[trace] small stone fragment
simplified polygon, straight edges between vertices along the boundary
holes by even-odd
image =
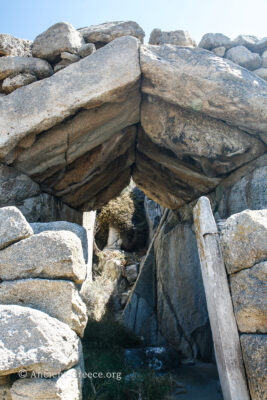
[[[37,80],[36,76],[32,74],[28,73],[23,73],[25,74],[19,74],[15,76],[10,76],[5,79],[2,84],[2,88],[7,95],[20,87],[25,86],[34,82]]]
[[[13,206],[8,207],[0,208],[0,249],[3,249],[11,244],[21,240],[27,238],[33,234],[33,230],[32,229],[22,214],[17,208]],[[3,254],[3,250],[0,254]],[[0,277],[2,277],[0,271]]]

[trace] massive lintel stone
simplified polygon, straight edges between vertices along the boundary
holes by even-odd
[[[32,229],[20,211],[16,207],[10,206],[8,207],[0,208],[0,250],[5,248],[13,243],[21,240],[27,238],[33,234],[33,230]]]
[[[8,281],[0,283],[0,304],[7,305],[20,305],[26,307],[30,307],[42,311],[51,316],[65,323],[79,335],[82,337],[87,322],[86,307],[79,295],[78,291],[74,283],[69,281],[56,279],[57,280],[35,279],[27,279],[23,280]]]
[[[67,231],[47,231],[30,237],[12,245],[4,249],[0,252],[0,276],[2,280],[12,280],[32,277],[47,278],[68,278],[78,283],[82,283],[86,275],[86,268],[83,256],[82,248],[80,239],[74,233]]]
[[[0,158],[4,159],[10,151],[16,147],[23,138],[30,134],[37,134],[47,130],[83,109],[93,109],[107,103],[114,103],[124,101],[127,94],[134,86],[138,86],[140,76],[139,53],[139,45],[138,40],[132,37],[123,37],[117,39],[98,51],[78,62],[73,64],[49,78],[32,84],[12,93],[0,101],[0,112],[1,116],[0,123]],[[136,95],[136,101],[139,105],[140,96]],[[138,114],[135,123],[140,119]],[[132,121],[124,127],[133,123]]]
[[[51,76],[53,73],[53,69],[47,61],[36,58],[30,57],[21,57],[17,56],[15,57],[10,56],[6,57],[0,57],[0,80],[4,79],[11,75],[16,75],[24,73],[29,73],[36,76],[37,78],[42,79]]]
[[[228,274],[235,273],[243,269],[249,268],[258,263],[267,259],[267,210],[260,210],[254,211],[250,210],[246,210],[240,213],[235,214],[228,218],[222,226],[221,231],[221,242],[224,259]]]
[[[65,324],[57,320],[38,310],[26,307],[22,307],[17,305],[0,305],[0,313],[1,317],[0,324],[0,376],[13,374],[21,370],[32,371],[39,373],[55,375],[78,364],[81,350],[81,344],[77,335]]]
[[[0,56],[19,56],[28,57],[32,55],[32,42],[28,40],[20,39],[8,34],[0,34]]]
[[[116,21],[114,22],[109,22],[97,25],[93,25],[88,27],[82,28],[78,30],[83,36],[86,41],[90,43],[94,43],[98,46],[102,46],[107,43],[119,37],[126,36],[132,36],[138,38],[142,42],[145,35],[143,30],[136,22],[132,21]]]
[[[236,126],[255,134],[260,132],[266,139],[267,121],[267,84],[252,73],[225,59],[218,57],[213,53],[199,48],[195,49],[177,47],[171,45],[153,46],[141,47],[141,67],[143,75],[142,92],[159,97],[166,102],[178,105],[192,111],[198,111]]]
[[[32,51],[34,57],[37,57],[53,61],[63,52],[76,53],[85,43],[82,36],[70,23],[64,22],[60,22],[47,29],[47,30],[36,37],[33,43]]]

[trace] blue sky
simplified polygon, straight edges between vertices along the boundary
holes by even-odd
[[[53,24],[62,21],[67,21],[73,24],[76,28],[113,20],[133,20],[139,23],[145,31],[147,40],[152,29],[157,27],[166,30],[184,29],[189,31],[192,37],[198,42],[204,33],[211,32],[221,32],[234,39],[239,33],[256,35],[262,37],[267,36],[267,0],[144,0],[35,0],[0,0],[0,32],[12,34],[18,37],[32,39]]]

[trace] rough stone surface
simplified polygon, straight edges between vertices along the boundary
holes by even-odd
[[[0,157],[5,157],[23,138],[31,133],[38,133],[48,129],[74,114],[81,108],[91,108],[98,107],[106,103],[124,102],[130,91],[136,84],[137,88],[140,75],[140,69],[138,51],[138,41],[130,36],[117,39],[98,51],[62,71],[43,81],[34,83],[29,87],[25,87],[7,97],[4,101],[0,100],[1,117],[0,126],[1,137],[0,146]],[[139,112],[133,120],[127,121],[122,128],[137,122],[139,118]],[[135,92],[134,100],[138,108],[140,97]],[[32,109],[38,109],[38,113],[32,113]]]
[[[252,267],[255,264],[267,259],[267,210],[260,210],[256,211],[246,210],[233,215],[227,219],[221,228],[221,242],[223,254],[227,271],[230,274],[237,272],[243,269]]]
[[[212,50],[217,56],[224,57],[226,50],[227,49],[223,46],[219,46],[221,47],[217,47]]]
[[[0,208],[0,249],[3,249],[8,246],[23,239],[27,238],[33,234],[32,228],[30,226],[27,222],[25,218],[19,210],[16,207],[10,206],[8,207]]]
[[[39,185],[32,181],[28,176],[21,173],[16,170],[17,169],[0,164],[0,207],[11,205],[15,205],[22,202],[24,199],[38,195],[40,191]]]
[[[220,33],[206,33],[202,38],[198,46],[198,47],[203,48],[209,50],[213,50],[214,48],[223,46],[226,48],[232,47],[231,46],[231,42],[230,38]]]
[[[267,68],[267,50],[263,52],[262,57],[262,66],[263,68]]]
[[[96,51],[96,48],[94,44],[92,43],[86,43],[81,47],[77,53],[79,56],[83,58],[88,56],[92,54],[92,53]]]
[[[59,63],[55,64],[54,69],[54,71],[55,73],[65,68],[66,67],[67,67],[73,63],[73,62],[70,61],[65,59],[65,60],[60,61]]]
[[[28,40],[20,39],[8,34],[0,34],[0,56],[17,56],[30,57],[32,54],[31,47],[32,49],[32,42]]]
[[[67,278],[73,280],[78,283],[82,283],[86,275],[86,268],[83,256],[81,243],[78,237],[70,231],[60,231],[56,232],[48,231],[30,237],[12,245],[0,252],[0,276],[2,280],[10,280],[27,278],[31,277],[48,278]]]
[[[1,376],[0,379],[0,398],[4,400],[12,400],[10,389],[11,389],[11,384],[10,377],[8,376]]]
[[[62,52],[66,51],[71,53],[75,53],[84,45],[84,41],[82,35],[69,23],[65,22],[61,22],[52,26],[42,33],[36,37],[33,43],[32,51],[35,58],[36,57],[46,59],[50,61],[54,61]]]
[[[232,47],[241,46],[245,46],[245,47],[253,52],[256,50],[256,44],[259,40],[256,36],[248,35],[240,35],[232,41]]]
[[[267,386],[266,380],[267,370],[267,336],[258,334],[244,334],[240,337],[242,349],[244,362],[248,379],[250,391],[251,396],[252,400],[266,400]]]
[[[146,218],[149,230],[149,243],[150,243],[155,232],[160,222],[162,216],[163,210],[163,209],[159,204],[145,196],[144,203]]]
[[[32,223],[30,224],[33,230],[34,234],[38,234],[45,231],[69,231],[75,234],[80,240],[82,245],[84,257],[86,264],[88,261],[88,245],[87,232],[85,228],[78,224],[64,221],[52,221],[54,222],[44,223]]]
[[[255,51],[259,53],[262,53],[267,50],[267,37],[264,37],[264,38],[258,41],[255,45]]]
[[[15,76],[10,76],[5,79],[4,80],[2,84],[2,90],[6,93],[8,94],[20,87],[25,86],[36,81],[37,80],[36,76],[29,73],[25,73],[23,74],[19,74]]]
[[[248,269],[246,269],[230,276],[230,284],[236,320],[240,332],[247,333],[267,333],[267,300],[266,291],[267,269],[267,262],[262,262]]]
[[[35,76],[39,79],[42,79],[51,76],[53,73],[53,69],[47,61],[36,58],[31,57],[7,56],[9,57],[0,57],[0,80],[4,79],[11,75],[15,75],[27,73],[31,74]]]
[[[16,381],[12,386],[11,392],[13,400],[55,400],[59,399],[64,400],[82,400],[81,372],[80,368],[72,368],[59,376],[51,379],[43,379],[36,377],[24,379],[20,379]]]
[[[192,39],[187,31],[180,30],[174,31],[168,31],[166,32],[159,29],[154,29],[151,33],[150,35],[149,44],[154,45],[170,44],[179,46],[192,47],[196,47],[196,42]]]
[[[109,22],[97,25],[93,25],[91,26],[79,29],[79,31],[83,36],[86,42],[94,43],[99,46],[103,45],[119,37],[126,36],[132,36],[138,38],[142,43],[145,34],[141,27],[137,23],[133,21],[116,21],[114,22]]]
[[[0,375],[8,375],[23,370],[39,373],[56,374],[73,366],[78,364],[81,347],[80,341],[77,335],[65,324],[55,319],[40,311],[30,308],[13,305],[2,305],[0,308],[1,317],[0,326],[1,335],[0,354]]]
[[[260,67],[261,65],[261,58],[257,53],[253,53],[245,47],[243,46],[237,46],[230,49],[226,52],[226,58],[232,61],[241,66],[250,70],[254,70]]]
[[[261,78],[266,81],[267,81],[267,68],[260,68],[255,70],[254,69],[254,73]]]
[[[182,48],[169,45],[160,46],[141,46],[141,67],[143,75],[142,92],[156,96],[169,103],[175,104],[192,111],[199,111],[210,116],[227,122],[255,134],[260,133],[266,137],[267,123],[267,84],[252,73],[240,67],[205,50],[199,49]]]
[[[20,305],[26,307],[30,307],[44,312],[49,315],[70,326],[78,335],[82,337],[87,322],[86,307],[79,295],[74,283],[72,282],[60,280],[32,279],[24,279],[26,280],[8,281],[0,283],[0,304],[7,305]]]
[[[78,55],[70,53],[65,51],[60,54],[62,60],[67,60],[71,62],[76,62],[80,60],[80,57]]]

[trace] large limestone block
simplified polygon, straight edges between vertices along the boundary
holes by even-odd
[[[231,291],[235,315],[239,331],[246,333],[257,333],[255,332],[267,333],[267,298],[266,294],[267,268],[267,262],[262,262],[248,269],[246,269],[230,276],[230,281]]]
[[[60,280],[32,279],[24,279],[26,280],[9,281],[0,283],[0,304],[7,305],[20,305],[33,308],[44,312],[68,325],[80,336],[82,336],[87,322],[86,307],[79,295],[74,283],[68,281]]]
[[[226,52],[226,58],[232,61],[241,66],[250,70],[254,70],[260,67],[261,65],[261,57],[256,53],[254,53],[247,49],[246,47],[242,46],[237,46],[230,49]]]
[[[170,44],[180,46],[192,47],[196,47],[196,43],[195,42],[191,37],[189,33],[189,32],[181,30],[173,31],[162,31],[159,29],[154,29],[151,33],[150,35],[149,44],[156,45],[166,44]]]
[[[83,256],[82,248],[80,240],[76,235],[68,231],[60,231],[56,232],[48,231],[32,236],[5,249],[0,252],[0,276],[2,280],[12,280],[32,277],[49,278],[67,278],[81,284],[86,277],[86,268]]]
[[[32,42],[28,40],[20,39],[8,34],[0,34],[0,55],[3,56],[19,56],[28,57],[32,55],[32,51],[31,50],[32,46]]]
[[[72,368],[59,376],[51,379],[44,379],[36,377],[16,380],[11,389],[12,400],[59,400],[82,400],[82,373],[80,368]]]
[[[243,269],[252,267],[255,264],[267,259],[267,210],[259,210],[255,211],[249,210],[233,215],[227,219],[221,228],[221,242],[224,259],[228,274],[231,274],[237,272]]]
[[[126,36],[132,36],[138,38],[142,42],[145,35],[143,30],[136,22],[132,21],[115,21],[113,22],[109,22],[97,25],[94,25],[87,27],[79,29],[79,31],[83,36],[86,42],[94,43],[98,46],[102,46],[107,43],[119,37]]]
[[[206,33],[202,38],[198,46],[205,49],[210,50],[214,49],[214,48],[223,46],[223,47],[227,48],[231,47],[231,42],[230,38],[220,33]]]
[[[141,110],[141,123],[144,130],[151,140],[156,144],[172,151],[177,156],[177,165],[179,161],[186,165],[188,159],[189,168],[194,161],[195,169],[199,169],[199,172],[212,177],[221,175],[227,173],[241,165],[261,155],[265,152],[265,147],[261,141],[254,138],[250,135],[239,129],[228,125],[222,122],[195,112],[186,111],[178,107],[148,96],[142,103]]]
[[[32,179],[16,170],[15,168],[10,167],[0,164],[0,207],[11,205],[15,205],[17,203],[21,203],[24,199],[38,195],[40,191],[39,185],[35,183]]]
[[[27,222],[25,218],[19,210],[16,207],[10,206],[8,207],[0,208],[0,250],[12,244],[13,243],[29,237],[29,236],[33,234],[33,230]]]
[[[267,400],[267,384],[266,380],[267,372],[267,336],[262,334],[242,334],[241,337],[241,344],[246,372],[249,384],[250,392],[252,400]]]
[[[34,56],[52,61],[63,52],[75,53],[85,44],[82,35],[69,23],[65,22],[61,22],[52,26],[42,33],[36,37],[33,43],[32,51]]]
[[[78,364],[81,347],[80,339],[67,325],[49,316],[41,311],[15,305],[0,306],[0,335],[1,339],[0,346],[0,376],[7,375],[23,370],[39,373],[55,375]]]
[[[47,61],[36,58],[31,57],[7,56],[9,57],[0,57],[0,80],[4,79],[11,75],[16,75],[25,73],[29,73],[36,76],[37,78],[42,79],[51,76],[53,73],[53,69]]]
[[[114,103],[124,100],[132,88],[138,85],[140,75],[139,52],[139,45],[138,40],[132,37],[121,37],[77,63],[73,64],[49,78],[22,88],[14,92],[4,99],[0,99],[0,157],[4,158],[23,138],[31,133],[37,134],[58,124],[68,117],[75,114],[79,109],[99,107],[105,103]],[[139,105],[140,96],[136,95],[136,101]]]
[[[192,111],[198,111],[218,119],[225,121],[230,124],[255,133],[259,132],[266,137],[267,123],[267,84],[252,73],[234,64],[230,61],[217,56],[213,53],[199,48],[193,49],[169,45],[155,46],[149,46],[141,47],[141,67],[143,75],[142,92],[156,96],[169,103],[175,104]]]

